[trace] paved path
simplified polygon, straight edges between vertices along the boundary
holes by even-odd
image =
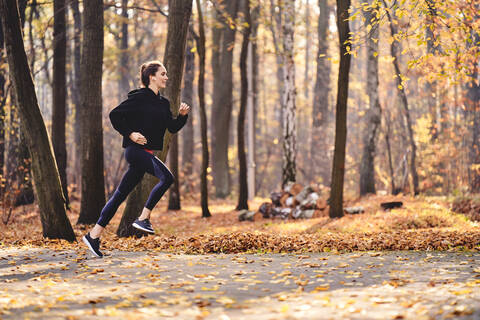
[[[390,319],[480,319],[480,253],[410,252],[372,252],[341,254],[329,254],[283,255],[279,254],[201,255],[179,255],[156,252],[135,252],[113,251],[103,259],[93,258],[82,249],[75,251],[53,251],[48,249],[4,247],[0,249],[0,319],[165,319]]]

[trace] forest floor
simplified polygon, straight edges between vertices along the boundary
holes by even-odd
[[[151,219],[158,235],[141,238],[119,238],[114,234],[121,217],[122,206],[102,237],[103,259],[94,258],[81,243],[43,239],[38,211],[34,206],[26,206],[13,212],[7,224],[0,225],[0,319],[34,318],[83,319],[95,318],[130,319],[173,318],[180,319],[442,319],[454,318],[480,319],[480,234],[478,222],[472,222],[463,215],[451,212],[447,198],[373,196],[349,201],[346,206],[364,206],[365,213],[345,216],[340,219],[329,219],[327,213],[314,219],[298,220],[263,219],[239,222],[234,201],[210,201],[211,218],[203,220],[198,202],[190,200],[183,201],[181,211],[167,211],[165,198],[152,213]],[[381,201],[404,201],[403,208],[384,211],[380,208]],[[73,202],[69,217],[73,225],[78,217],[78,202]],[[74,225],[78,241],[88,228]],[[267,199],[257,199],[249,204],[254,211]]]
[[[372,250],[480,250],[480,223],[472,221],[462,214],[452,212],[447,197],[374,196],[347,201],[346,206],[363,206],[365,213],[352,215],[348,214],[339,219],[329,219],[327,210],[314,219],[260,219],[256,221],[239,221],[233,200],[210,200],[209,206],[212,217],[206,219],[201,217],[200,201],[188,200],[182,201],[182,211],[167,211],[167,199],[163,199],[153,211],[151,221],[156,231],[156,235],[143,239],[117,237],[115,233],[123,210],[122,205],[102,236],[102,248],[109,250],[115,249],[136,251],[149,250],[191,253],[215,253],[312,252],[346,252]],[[64,241],[43,239],[38,209],[32,205],[15,209],[9,220],[8,224],[0,223],[0,245],[25,245],[63,249],[75,248],[78,244],[70,244]],[[78,218],[79,203],[74,201],[68,214],[78,240],[86,233],[89,227],[75,224]],[[380,203],[385,201],[403,201],[403,207],[385,211],[380,207]],[[257,210],[262,203],[269,199],[257,198],[248,204],[252,210]]]

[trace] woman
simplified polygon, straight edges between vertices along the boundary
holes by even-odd
[[[169,101],[159,94],[159,90],[165,87],[168,79],[166,70],[162,63],[157,61],[152,61],[142,64],[140,72],[140,77],[144,87],[129,92],[128,99],[111,111],[109,116],[113,127],[124,137],[122,145],[125,149],[125,157],[129,166],[118,187],[103,209],[99,219],[93,229],[83,237],[83,240],[95,256],[102,257],[99,238],[104,229],[112,218],[120,205],[137,184],[139,183],[146,172],[159,178],[160,182],[153,188],[140,216],[132,225],[136,228],[153,234],[154,230],[149,220],[151,211],[166,191],[174,181],[173,175],[161,160],[154,156],[152,150],[162,150],[164,135],[167,129],[172,133],[178,132],[186,123],[190,107],[183,102],[179,108],[179,116],[175,119],[171,114]]]

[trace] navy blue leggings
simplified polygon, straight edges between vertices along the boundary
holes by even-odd
[[[126,199],[128,195],[141,180],[146,172],[160,179],[160,182],[153,188],[145,205],[145,208],[152,210],[157,203],[174,181],[174,178],[172,174],[162,161],[139,146],[131,145],[125,149],[125,158],[129,165],[128,169],[124,175],[118,187],[101,212],[100,218],[97,223],[104,228],[113,217],[121,203]]]

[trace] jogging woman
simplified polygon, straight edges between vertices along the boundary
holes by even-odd
[[[132,225],[136,228],[152,234],[155,233],[149,220],[151,211],[174,181],[173,175],[161,160],[154,156],[152,150],[162,150],[165,131],[176,133],[186,124],[190,107],[183,102],[179,108],[179,114],[177,118],[173,118],[168,100],[159,94],[159,90],[165,87],[168,79],[166,70],[162,63],[157,61],[152,61],[142,64],[140,74],[141,81],[144,87],[129,92],[128,99],[112,110],[109,115],[112,125],[123,137],[122,145],[125,149],[125,158],[129,166],[118,187],[101,212],[100,218],[90,232],[83,236],[83,240],[95,256],[102,257],[99,237],[116,212],[121,203],[126,199],[128,195],[141,180],[146,172],[160,179],[159,183],[153,188],[140,216]]]

